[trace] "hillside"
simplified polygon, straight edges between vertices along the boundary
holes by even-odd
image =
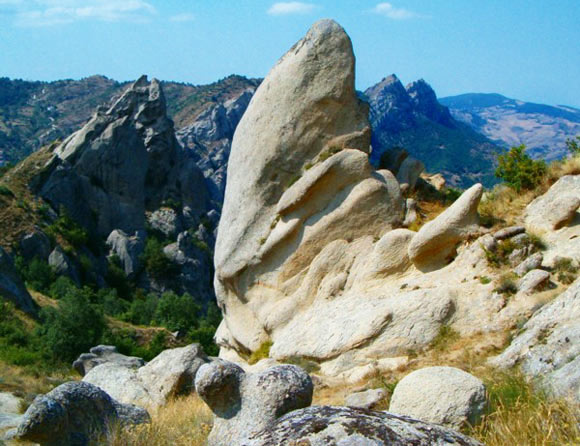
[[[529,150],[531,156],[548,160],[559,159],[567,155],[565,140],[580,134],[580,110],[566,106],[552,106],[521,101],[496,94],[469,93],[450,97],[440,98],[440,102],[449,108],[454,118],[469,125],[478,132],[504,147],[508,147],[525,144]]]
[[[370,118],[373,129],[371,161],[377,166],[383,153],[393,147],[403,147],[414,157],[424,162],[428,172],[441,172],[450,184],[461,187],[467,187],[478,181],[488,186],[498,181],[493,175],[493,162],[501,149],[486,138],[452,116],[447,108],[439,103],[433,90],[424,80],[413,82],[405,87],[395,75],[391,75],[364,92],[371,106]]]
[[[63,80],[51,82],[33,82],[0,78],[0,162],[16,162],[45,145],[59,139],[63,139],[88,121],[98,106],[109,104],[123,92],[129,83],[115,81],[102,76],[92,76],[81,80]],[[162,82],[167,98],[169,116],[175,121],[176,128],[182,128],[188,125],[209,105],[227,100],[249,87],[256,87],[260,81],[233,75],[208,85],[197,86],[189,84],[172,82]]]

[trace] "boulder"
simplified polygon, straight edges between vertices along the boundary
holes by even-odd
[[[529,271],[540,268],[542,264],[543,259],[543,255],[539,252],[530,256],[524,260],[514,269],[514,273],[519,276],[523,276]]]
[[[17,429],[16,439],[37,443],[41,446],[85,446],[101,444],[99,436],[105,435],[112,424],[131,425],[146,423],[150,420],[148,413],[144,409],[121,404],[94,385],[84,382],[69,382],[59,386],[47,394],[37,397],[24,415],[22,420]]]
[[[390,171],[396,176],[401,166],[404,161],[408,156],[408,152],[403,148],[397,147],[393,147],[380,155],[379,168],[382,169],[386,169]]]
[[[580,206],[580,176],[576,175],[568,175],[560,178],[544,195],[537,198],[528,205],[525,212],[525,227],[530,232],[543,232],[556,230],[566,225],[574,219],[577,210]]]
[[[403,272],[412,265],[408,256],[408,247],[416,233],[407,229],[401,228],[388,232],[375,244],[371,253],[369,254],[368,261],[365,266],[361,268],[364,279],[369,280],[387,277],[394,274]]]
[[[90,349],[90,352],[81,354],[72,364],[73,368],[82,376],[84,376],[95,367],[105,363],[113,363],[123,367],[136,369],[145,365],[145,362],[142,358],[126,356],[118,352],[116,346],[100,345]]]
[[[458,243],[475,234],[479,231],[477,209],[483,190],[482,184],[476,184],[463,193],[451,206],[433,220],[424,225],[410,243],[408,250],[409,258],[419,269],[426,270],[433,269],[449,263],[450,258],[454,255]]]
[[[315,406],[294,411],[274,421],[267,428],[246,440],[239,442],[240,446],[276,446],[299,445],[374,446],[444,446],[484,446],[479,442],[448,428],[435,424],[430,424],[385,412],[376,412],[358,408],[323,406]]]
[[[345,401],[345,405],[351,407],[367,409],[372,409],[385,399],[388,393],[383,389],[371,389],[364,391],[355,393],[348,395]]]
[[[414,199],[408,198],[406,201],[406,209],[405,218],[403,222],[403,227],[409,227],[418,220],[418,207],[417,203]]]
[[[217,360],[200,367],[195,380],[195,386],[198,393],[211,409],[215,416],[214,424],[208,439],[208,446],[227,446],[237,444],[266,428],[278,418],[286,413],[309,406],[312,400],[313,385],[309,375],[299,367],[291,365],[276,366],[255,374],[246,374],[238,365],[222,360]]]
[[[0,413],[7,413],[16,414],[20,413],[22,400],[11,393],[7,392],[0,392]]]
[[[450,367],[428,367],[413,372],[403,378],[396,386],[390,402],[389,412],[412,417],[427,422],[442,424],[457,429],[468,424],[472,425],[476,424],[482,414],[486,404],[486,390],[482,381],[470,374],[458,369]]]
[[[183,226],[180,218],[176,211],[171,208],[163,207],[151,213],[148,217],[148,221],[151,227],[163,233],[167,237],[173,239],[177,236],[177,234],[183,230]]]
[[[0,297],[13,303],[18,308],[30,314],[36,314],[37,306],[28,292],[13,263],[12,259],[4,249],[0,246]]]
[[[422,173],[420,177],[424,181],[438,191],[443,191],[446,185],[446,181],[442,174],[430,174]]]
[[[524,277],[519,281],[518,286],[518,292],[525,294],[530,294],[541,289],[546,287],[548,285],[550,277],[550,273],[546,271],[538,269],[533,269],[526,273]]]
[[[20,241],[20,253],[25,259],[29,261],[35,258],[38,258],[46,262],[51,252],[51,244],[49,238],[43,231],[36,227],[34,231],[23,235]]]
[[[161,406],[166,404],[169,398],[186,393],[191,393],[194,389],[194,384],[195,376],[199,367],[209,361],[203,350],[199,344],[193,344],[179,348],[169,349],[162,352],[146,365],[138,370],[137,375],[140,380],[143,384],[156,406]]]
[[[522,328],[521,332],[500,355],[490,359],[490,365],[502,368],[509,368],[519,365],[522,372],[530,378],[539,378],[549,391],[560,397],[569,397],[576,403],[580,403],[580,375],[578,366],[580,355],[580,279],[577,279],[568,289],[537,311]]]
[[[138,231],[132,236],[130,236],[121,230],[115,228],[109,235],[106,241],[107,246],[111,249],[111,253],[119,257],[122,266],[125,273],[128,277],[134,277],[137,272],[138,274],[140,267],[140,258],[144,251],[145,247],[145,241],[146,235],[145,231]]]
[[[410,189],[413,190],[421,174],[425,169],[424,164],[420,161],[416,159],[411,157],[407,157],[401,164],[396,176],[397,180],[402,184],[404,183],[408,184]]]
[[[78,285],[80,285],[80,278],[78,270],[76,266],[66,253],[58,246],[50,253],[48,260],[49,265],[52,267],[57,274],[67,276],[74,282]]]
[[[496,240],[503,240],[514,237],[514,236],[525,233],[525,227],[521,226],[512,226],[510,227],[502,228],[494,233],[493,236]]]

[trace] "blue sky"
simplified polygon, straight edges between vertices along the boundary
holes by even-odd
[[[131,80],[144,73],[161,79],[205,84],[234,73],[256,77],[263,77],[276,61],[317,19],[330,17],[342,24],[352,38],[357,58],[357,88],[364,89],[394,72],[405,84],[422,77],[433,86],[440,97],[469,92],[495,92],[523,100],[580,107],[580,0],[394,0],[387,2],[360,0],[316,0],[301,2],[281,2],[256,0],[0,0],[0,76],[33,80],[52,80],[102,74],[118,80]]]

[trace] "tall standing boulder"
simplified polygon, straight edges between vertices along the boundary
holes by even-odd
[[[255,350],[270,337],[277,337],[278,329],[287,324],[296,312],[295,306],[305,304],[298,295],[308,298],[300,288],[307,285],[304,274],[326,247],[341,240],[354,241],[364,237],[378,237],[402,223],[404,208],[398,182],[388,170],[374,172],[369,163],[370,128],[367,116],[369,107],[357,97],[354,81],[354,57],[350,39],[341,26],[331,20],[322,20],[313,25],[307,35],[279,60],[255,93],[235,132],[228,168],[228,180],[215,250],[215,284],[218,301],[224,312],[224,321],[218,333],[218,342],[226,349]],[[341,278],[328,285],[329,292],[339,292]],[[280,304],[277,309],[268,310],[277,300]],[[287,304],[281,304],[281,298],[287,298]],[[337,274],[344,278],[345,270]]]

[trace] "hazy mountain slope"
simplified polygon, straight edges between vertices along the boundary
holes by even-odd
[[[439,99],[441,103],[449,107],[454,118],[468,124],[475,130],[501,145],[507,147],[524,144],[528,147],[532,156],[549,160],[560,158],[567,154],[565,143],[566,139],[580,134],[580,110],[565,106],[553,106],[531,103],[508,98],[498,94],[486,94],[471,93]]]
[[[493,161],[499,148],[484,136],[479,134],[469,127],[453,118],[448,109],[439,103],[433,90],[424,80],[414,82],[405,87],[395,75],[391,75],[365,91],[365,95],[371,106],[371,121],[373,128],[373,151],[370,159],[377,165],[383,152],[394,146],[404,147],[412,156],[424,162],[428,172],[441,172],[452,185],[465,187],[479,181],[489,186],[496,181],[493,175]]]

